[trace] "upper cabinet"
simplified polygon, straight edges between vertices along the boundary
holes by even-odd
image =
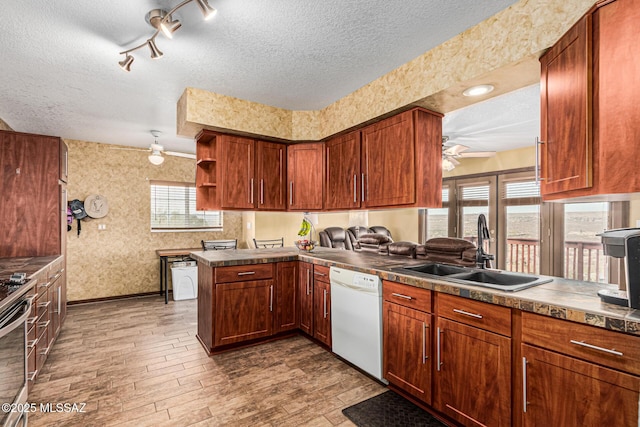
[[[364,194],[362,190],[362,176],[360,168],[361,151],[360,130],[348,134],[330,139],[325,143],[326,157],[326,185],[325,208],[329,210],[336,209],[352,209],[361,207],[361,201]]]
[[[315,211],[323,209],[323,188],[324,166],[324,143],[301,143],[287,146],[287,157],[288,161],[287,170],[288,193],[287,208],[289,210]]]
[[[221,134],[205,130],[196,137],[196,155],[197,159],[196,174],[196,206],[198,210],[235,209],[250,210],[254,209],[285,210],[285,189],[286,165],[285,160],[286,146],[282,144],[272,143],[236,136]]]
[[[624,199],[628,193],[640,192],[640,176],[633,160],[640,157],[640,110],[636,107],[640,94],[640,59],[635,53],[640,42],[640,32],[636,30],[640,18],[640,2],[632,0],[602,1],[580,21],[542,57],[541,92],[541,190],[544,200],[552,200],[582,198],[586,200],[609,200]]]
[[[397,206],[412,207],[440,207],[442,175],[441,165],[442,135],[442,115],[421,109],[414,109],[381,121],[362,129],[362,151],[361,172],[363,190],[361,190],[361,207],[369,208]]]

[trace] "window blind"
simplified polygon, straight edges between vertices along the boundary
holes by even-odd
[[[538,185],[532,180],[530,181],[506,182],[503,187],[502,198],[506,199],[523,198],[540,197],[540,190]]]
[[[196,193],[194,184],[184,183],[152,183],[150,187],[151,213],[151,229],[167,231],[174,230],[203,230],[218,229],[222,228],[222,211],[196,211]]]

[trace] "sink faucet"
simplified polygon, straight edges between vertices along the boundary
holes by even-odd
[[[484,214],[480,214],[478,218],[477,230],[478,232],[477,246],[476,261],[477,267],[482,269],[486,268],[487,261],[489,261],[489,268],[492,268],[490,261],[494,260],[494,255],[489,254],[484,251],[484,239],[490,239],[490,234],[487,225],[486,218]]]

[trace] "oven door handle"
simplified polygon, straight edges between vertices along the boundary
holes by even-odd
[[[12,317],[15,313],[17,306],[23,305],[24,309],[23,314],[17,319],[5,326],[0,329],[0,338],[5,336],[19,327],[25,323],[30,314],[32,305],[32,299],[26,299],[21,302],[15,305],[13,310],[11,312],[7,317]]]

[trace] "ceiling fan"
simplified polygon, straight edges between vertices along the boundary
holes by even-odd
[[[442,138],[442,169],[449,172],[461,163],[456,158],[483,158],[495,156],[496,152],[494,151],[488,151],[466,152],[470,147],[459,144],[447,145],[450,139],[446,134]]]
[[[111,147],[114,149],[124,150],[139,151],[145,151],[150,153],[148,158],[151,163],[155,165],[159,165],[163,163],[164,159],[163,155],[167,155],[171,156],[187,158],[192,159],[196,159],[196,155],[194,154],[171,151],[166,151],[162,145],[158,143],[158,137],[163,133],[158,130],[150,130],[151,135],[154,137],[154,141],[148,149],[136,148],[131,148]]]

